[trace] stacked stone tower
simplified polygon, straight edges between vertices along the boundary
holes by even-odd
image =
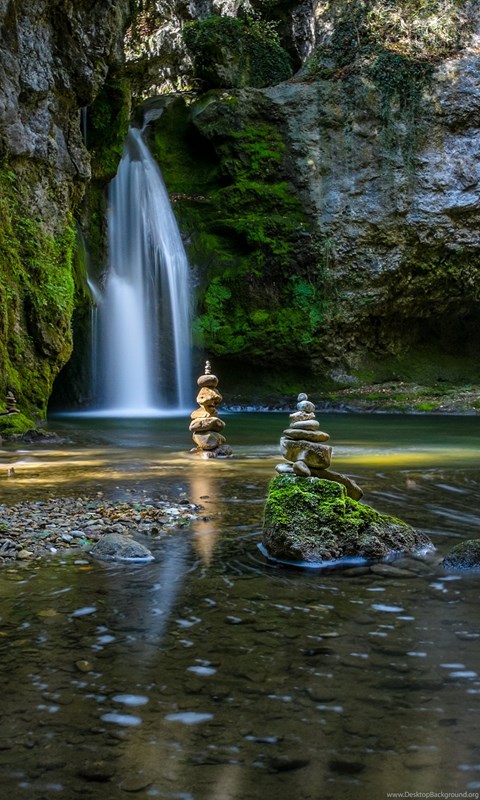
[[[297,410],[290,415],[290,426],[284,430],[280,442],[280,448],[286,462],[277,465],[275,469],[279,474],[292,473],[299,477],[316,477],[342,484],[346,487],[347,493],[352,499],[359,500],[363,495],[363,491],[353,480],[346,476],[329,469],[332,456],[332,447],[326,443],[331,438],[328,434],[320,430],[320,425],[315,416],[315,407],[306,394],[302,393],[298,395]]]
[[[228,457],[232,456],[232,448],[227,444],[222,432],[225,427],[225,422],[218,417],[217,408],[223,398],[217,389],[218,379],[211,371],[210,361],[206,361],[205,373],[197,379],[199,390],[196,400],[200,407],[192,412],[189,429],[193,435],[193,440],[196,446],[191,452],[205,458]]]

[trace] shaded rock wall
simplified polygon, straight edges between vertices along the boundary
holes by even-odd
[[[324,379],[346,384],[356,380],[399,380],[472,382],[479,379],[479,228],[480,170],[478,158],[480,85],[479,80],[480,3],[476,2],[442,3],[443,15],[422,14],[412,3],[391,4],[377,0],[353,4],[342,1],[312,3],[282,3],[267,11],[279,24],[284,46],[303,64],[293,79],[266,89],[209,93],[192,104],[190,127],[182,123],[185,140],[200,158],[217,160],[217,183],[208,185],[194,168],[189,182],[163,146],[169,189],[191,195],[175,204],[190,245],[192,264],[200,273],[199,338],[212,355],[285,371],[294,364],[309,373],[313,385]],[[283,225],[276,230],[278,248],[271,247],[272,229],[261,243],[255,215],[293,217],[282,198],[273,196],[279,184],[288,185],[291,199],[299,201],[304,214],[296,244]],[[270,125],[281,142],[282,156],[266,167],[264,132]],[[195,235],[194,193],[205,195],[196,222],[204,231]],[[237,198],[237,217],[227,216],[222,199]],[[257,173],[244,168],[256,147]],[[282,242],[289,250],[288,259],[280,254]],[[289,287],[288,274],[302,281]],[[394,27],[394,10],[403,23]],[[207,222],[213,206],[217,218]]]
[[[0,239],[0,405],[8,388],[13,390],[22,408],[32,414],[44,415],[54,378],[72,350],[71,319],[74,302],[74,265],[75,233],[73,217],[90,176],[90,157],[82,140],[81,108],[92,103],[112,66],[122,60],[123,29],[128,9],[128,1],[96,0],[1,0],[0,5],[0,201],[2,212]]]

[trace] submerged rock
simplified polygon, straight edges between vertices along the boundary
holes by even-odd
[[[395,554],[415,552],[432,546],[428,537],[401,520],[379,512],[347,496],[346,487],[335,481],[311,477],[306,478],[285,474],[276,477],[271,481],[264,513],[263,544],[269,555],[281,560],[315,562],[332,561],[349,557],[360,557],[370,560],[380,560]]]
[[[473,539],[462,542],[454,547],[444,558],[440,564],[446,569],[469,570],[480,570],[480,539]]]
[[[153,555],[146,547],[130,537],[115,533],[106,533],[91,549],[89,554],[95,557],[106,560],[145,562],[153,560]]]

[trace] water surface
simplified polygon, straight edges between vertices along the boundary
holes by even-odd
[[[149,543],[156,559],[149,565],[107,565],[76,555],[52,557],[48,562],[7,565],[0,570],[0,638],[3,692],[0,741],[0,787],[17,798],[86,797],[110,800],[129,796],[191,800],[319,800],[325,798],[385,798],[387,792],[480,792],[480,749],[477,720],[480,707],[480,630],[478,603],[480,575],[447,575],[438,564],[441,555],[459,540],[478,536],[480,517],[479,418],[333,414],[318,418],[332,437],[335,468],[354,476],[364,489],[366,501],[427,531],[438,551],[428,560],[403,559],[395,564],[405,572],[394,575],[361,570],[305,571],[284,568],[265,560],[259,551],[263,503],[278,455],[278,439],[288,417],[280,413],[223,414],[234,458],[219,462],[196,461],[191,455],[187,420],[51,420],[51,427],[64,437],[62,445],[9,446],[0,451],[1,503],[102,492],[109,497],[131,496],[184,498],[203,505],[199,518],[191,526]],[[13,464],[15,478],[5,477]]]

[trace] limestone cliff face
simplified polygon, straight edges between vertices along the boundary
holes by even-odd
[[[128,8],[128,0],[0,0],[0,200],[2,215],[0,238],[0,406],[8,389],[13,390],[22,409],[31,414],[44,414],[54,378],[69,356],[72,346],[70,323],[74,299],[73,264],[75,234],[72,215],[78,205],[90,176],[90,157],[82,139],[81,109],[91,103],[102,85],[110,68],[122,59],[123,31]]]
[[[480,56],[473,48],[437,65],[429,86],[424,88],[414,124],[393,99],[390,119],[386,123],[381,106],[381,90],[367,79],[286,83],[265,91],[275,113],[281,112],[292,170],[290,176],[321,238],[335,276],[336,296],[316,359],[338,375],[394,357],[408,357],[409,350],[424,351],[427,358],[437,352],[477,356],[479,344],[476,332],[480,318]],[[385,377],[406,374],[390,360],[384,371]],[[439,377],[445,364],[437,366]]]
[[[303,64],[292,79],[269,88],[211,93],[192,104],[191,123],[217,154],[223,184],[228,183],[238,211],[237,238],[244,250],[232,267],[231,246],[216,245],[216,268],[206,268],[200,278],[207,286],[200,305],[200,327],[209,352],[255,364],[263,361],[277,367],[298,363],[317,381],[327,377],[341,383],[362,380],[472,381],[479,378],[480,270],[480,2],[432,2],[427,10],[414,3],[358,2],[309,0],[303,3],[283,2],[269,8],[294,63]],[[298,242],[287,242],[295,254],[282,264],[281,248],[269,247],[269,231],[260,230],[254,247],[255,210],[272,219],[276,199],[283,219],[292,214],[278,192],[285,183],[305,214]],[[235,234],[234,212],[224,213],[229,196],[223,187],[211,193],[199,186],[216,208],[217,218],[206,231],[205,248],[211,247],[211,235]],[[184,214],[194,262],[202,262],[202,246],[188,222],[193,212],[187,208]],[[189,186],[180,182],[172,169],[171,191],[187,191]],[[258,169],[256,177],[251,169],[255,147]],[[282,142],[275,157],[275,132]],[[269,190],[271,206],[261,206]],[[296,277],[296,284],[288,284],[288,271]],[[256,263],[249,271],[241,258]],[[279,226],[276,239],[288,234]],[[202,153],[201,142],[194,140],[197,153]],[[306,250],[307,233],[314,248]],[[312,317],[312,307],[322,311]]]

